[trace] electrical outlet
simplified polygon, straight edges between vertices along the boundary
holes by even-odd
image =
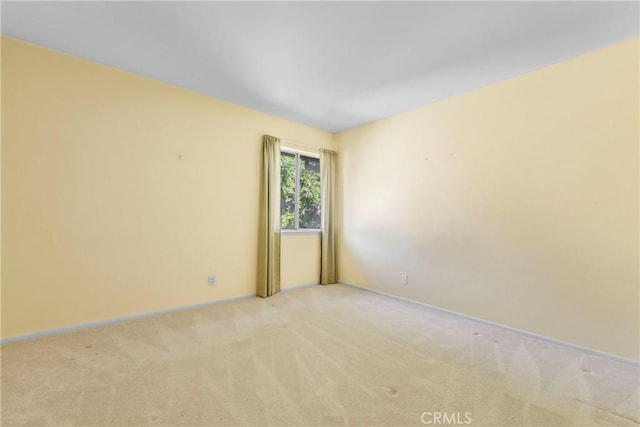
[[[407,285],[408,283],[408,275],[406,274],[401,274],[400,281],[402,285]]]
[[[216,277],[214,275],[210,275],[208,278],[208,285],[210,286],[214,286],[216,282]]]

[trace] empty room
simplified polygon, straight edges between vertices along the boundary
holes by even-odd
[[[640,422],[640,1],[402,1],[253,2],[1,1],[1,257],[0,426],[638,426]]]

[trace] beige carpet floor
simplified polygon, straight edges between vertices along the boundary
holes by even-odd
[[[474,426],[618,426],[637,425],[639,418],[639,367],[585,353],[395,299],[341,285],[317,286],[283,292],[269,299],[249,298],[2,346],[1,366],[1,426],[23,425],[132,426],[212,426],[216,425],[327,426],[419,426],[447,419],[447,425],[468,422]]]

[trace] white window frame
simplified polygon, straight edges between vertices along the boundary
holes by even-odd
[[[321,229],[299,229],[299,202],[300,180],[300,156],[312,157],[320,162],[319,154],[297,150],[285,147],[281,147],[281,153],[287,153],[295,156],[295,213],[294,211],[296,229],[287,229],[281,228],[281,233],[284,234],[307,235],[321,234]]]

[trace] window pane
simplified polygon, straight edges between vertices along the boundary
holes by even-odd
[[[320,229],[320,186],[319,159],[300,155],[300,182],[299,205],[299,229]]]
[[[295,163],[296,155],[282,152],[281,155],[281,225],[282,229],[295,229],[295,188],[296,182]]]

